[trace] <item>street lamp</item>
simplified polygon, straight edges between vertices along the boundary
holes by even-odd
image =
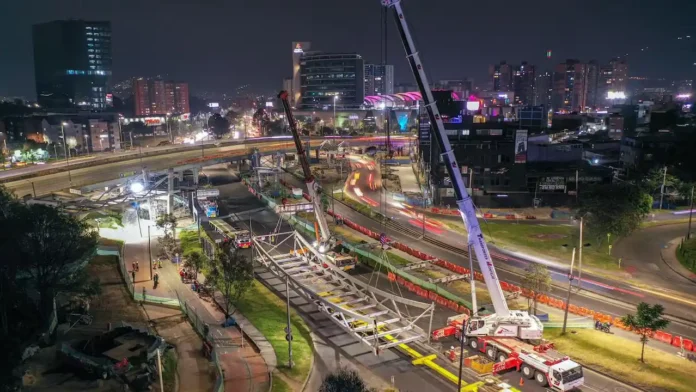
[[[64,147],[64,151],[66,162],[67,170],[68,172],[70,185],[72,186],[72,185],[71,173],[69,163],[69,158],[67,146],[67,139],[66,139],[64,127],[68,125],[70,125],[66,122],[61,122],[61,128],[63,139]]]
[[[337,129],[336,122],[336,102],[337,102],[339,98],[338,95],[334,95],[333,100],[333,116],[334,134],[336,131],[336,127]]]

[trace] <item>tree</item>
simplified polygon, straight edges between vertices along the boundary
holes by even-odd
[[[161,214],[158,218],[156,222],[156,226],[164,231],[165,235],[169,234],[174,238],[176,237],[175,232],[177,224],[177,218],[173,214],[169,214],[165,213],[166,214]]]
[[[657,331],[661,330],[667,327],[670,322],[663,318],[664,307],[658,303],[652,306],[644,302],[640,302],[637,307],[637,311],[635,315],[629,314],[623,317],[621,321],[626,326],[632,329],[640,335],[640,340],[642,344],[641,355],[640,361],[644,363],[644,352],[645,344],[649,341],[649,337],[653,335]]]
[[[372,391],[365,383],[360,376],[355,370],[350,370],[343,368],[341,368],[325,377],[319,389],[320,392],[368,392]]]
[[[644,218],[650,213],[652,205],[652,197],[646,193],[641,188],[629,183],[621,183],[617,184],[604,184],[591,186],[580,195],[580,203],[577,213],[584,218],[590,232],[596,237],[598,242],[601,243],[602,238],[609,233],[622,237],[628,236],[634,231],[639,228]]]
[[[221,137],[229,132],[229,128],[230,122],[224,117],[222,117],[218,112],[209,118],[208,123],[208,127],[210,131],[212,131],[217,138],[221,138]]]
[[[551,284],[552,280],[548,269],[545,265],[536,263],[530,263],[525,270],[522,282],[522,287],[532,290],[535,294],[533,298],[528,298],[528,308],[535,315],[537,311],[538,295],[545,295],[549,293],[551,289]]]
[[[200,248],[194,248],[186,251],[183,256],[185,261],[184,265],[195,270],[196,276],[202,267],[206,260],[205,256]]]
[[[254,277],[253,265],[247,258],[241,255],[236,251],[230,252],[230,246],[225,246],[216,254],[216,261],[217,273],[213,273],[215,277],[216,288],[221,291],[224,301],[224,308],[225,318],[229,318],[231,305],[236,305],[240,302],[251,287],[253,283]]]
[[[64,292],[78,292],[84,289],[85,277],[76,273],[80,262],[92,257],[96,251],[98,234],[90,229],[88,225],[74,216],[69,215],[56,208],[42,205],[30,205],[17,208],[15,229],[19,229],[22,234],[16,241],[20,252],[20,260],[22,271],[30,277],[31,282],[39,295],[39,316],[43,322],[47,321],[52,309],[54,297],[58,294]]]
[[[90,279],[79,262],[90,256],[96,248],[96,236],[91,234],[88,228],[74,217],[66,215],[60,210],[45,206],[29,206],[19,203],[9,191],[0,186],[0,278],[0,342],[4,355],[0,357],[0,391],[12,390],[17,381],[13,370],[20,364],[22,348],[36,341],[37,333],[45,331],[46,322],[51,314],[54,296],[60,293],[74,292],[89,295],[98,287],[98,281]],[[37,305],[35,292],[39,292],[39,300]]]

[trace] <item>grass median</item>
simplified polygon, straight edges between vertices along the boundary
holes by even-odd
[[[488,242],[504,249],[508,248],[517,251],[543,257],[552,257],[561,262],[570,263],[573,247],[579,247],[579,227],[568,225],[554,225],[488,221],[481,224],[481,228]],[[593,267],[605,270],[619,270],[617,259],[609,254],[605,237],[601,241],[585,232],[583,239],[583,265],[587,267]],[[456,226],[455,231],[466,233],[463,223],[448,220],[446,225],[451,229]]]
[[[571,353],[573,360],[608,374],[617,379],[635,385],[648,391],[665,391],[688,392],[694,391],[694,374],[696,374],[696,364],[672,354],[651,348],[649,342],[645,349],[645,363],[639,362],[641,346],[636,335],[635,341],[593,330],[580,330],[561,336],[561,329],[548,329],[544,331],[545,338],[554,342],[557,350],[567,353]]]
[[[272,346],[276,354],[278,365],[277,370],[291,380],[301,385],[309,374],[313,354],[312,341],[309,328],[299,315],[291,308],[291,324],[293,335],[292,347],[294,365],[291,370],[288,366],[288,344],[285,338],[285,329],[287,322],[286,303],[258,281],[254,281],[253,285],[238,308],[241,313],[262,333]],[[275,386],[277,378],[274,378],[274,391],[282,391],[282,385]]]
[[[694,273],[696,273],[696,237],[689,240],[683,242],[683,244],[678,247],[677,246],[676,255],[679,261],[685,268]]]

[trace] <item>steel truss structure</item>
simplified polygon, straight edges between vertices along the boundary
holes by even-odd
[[[376,355],[381,351],[403,344],[414,342],[428,342],[435,305],[411,300],[383,291],[355,279],[343,271],[337,268],[321,254],[303,237],[297,231],[252,237],[254,258],[308,301],[315,303],[320,311],[328,315],[330,319],[342,329],[370,347]],[[415,324],[420,320],[429,320],[429,328],[427,332]],[[290,247],[291,251],[279,251],[280,246],[284,248]]]

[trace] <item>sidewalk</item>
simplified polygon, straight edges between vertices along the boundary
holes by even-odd
[[[146,294],[163,298],[178,299],[186,303],[190,310],[194,311],[200,320],[209,326],[209,332],[208,336],[218,354],[219,362],[224,374],[225,390],[230,392],[243,391],[253,391],[266,392],[270,382],[268,368],[263,356],[255,350],[253,344],[250,340],[243,338],[238,328],[221,328],[225,317],[210,300],[204,300],[191,290],[190,285],[182,283],[178,271],[178,266],[168,261],[163,261],[161,269],[153,269],[153,273],[158,272],[160,279],[159,285],[155,290],[150,279],[150,273],[147,238],[143,241],[133,241],[126,244],[124,253],[125,261],[130,273],[133,262],[137,260],[141,266],[136,275],[135,291],[140,294],[144,288]],[[194,340],[187,340],[185,344],[184,350],[201,350],[202,346],[195,347]],[[152,238],[150,244],[153,256],[157,254],[156,238]],[[182,379],[180,385],[196,385],[197,380],[186,381]],[[249,327],[248,323],[245,327],[245,333]],[[182,351],[182,357],[186,351]]]
[[[684,278],[696,284],[696,274],[692,272],[683,266],[679,261],[676,256],[677,247],[681,241],[684,237],[678,237],[668,242],[667,246],[661,249],[661,257],[663,261],[671,270],[680,275]]]
[[[201,354],[202,340],[179,310],[171,309],[156,305],[144,304],[143,308],[157,333],[176,347],[177,357],[177,374],[179,391],[208,392],[212,390],[215,384],[215,373],[209,361]]]

